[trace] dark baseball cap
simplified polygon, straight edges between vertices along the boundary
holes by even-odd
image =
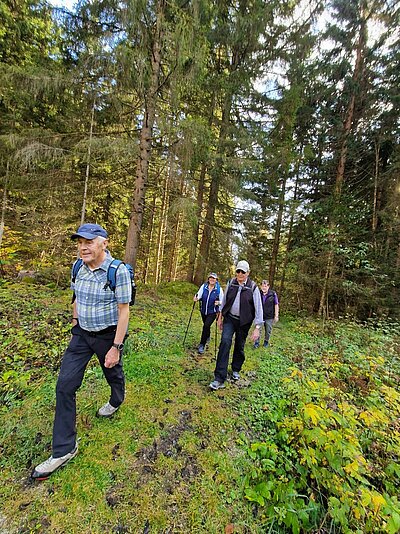
[[[101,226],[97,224],[91,223],[85,223],[78,228],[77,232],[71,235],[71,239],[76,239],[80,237],[90,240],[94,239],[98,237],[108,238],[108,235],[105,229]]]

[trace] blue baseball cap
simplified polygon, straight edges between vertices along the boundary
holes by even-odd
[[[85,223],[78,228],[77,232],[71,235],[71,239],[76,239],[80,237],[90,240],[94,239],[98,237],[108,238],[108,234],[104,228],[97,224],[91,223]]]

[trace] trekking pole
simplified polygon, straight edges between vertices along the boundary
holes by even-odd
[[[182,346],[184,347],[184,346],[186,339],[186,338],[190,324],[192,316],[196,302],[195,300],[193,303],[192,309],[190,315],[189,321],[187,326],[184,338]]]
[[[215,335],[215,360],[217,360],[217,344],[218,326],[218,321],[219,313],[217,313],[215,324],[216,324]]]

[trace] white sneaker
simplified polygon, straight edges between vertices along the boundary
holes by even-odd
[[[107,403],[98,410],[97,415],[100,417],[110,417],[120,408],[118,407],[116,408],[112,406],[108,401]]]
[[[237,372],[233,371],[232,374],[232,378],[234,381],[238,381],[240,379],[240,375],[239,372]]]
[[[57,458],[53,458],[51,455],[47,460],[35,467],[34,471],[32,472],[31,477],[36,480],[44,480],[48,478],[51,474],[61,467],[65,466],[69,461],[77,455],[78,451],[78,445],[76,442],[74,450],[61,457]]]
[[[225,384],[222,382],[217,381],[219,380],[215,380],[209,384],[209,386],[212,390],[216,390],[220,389],[225,388]]]

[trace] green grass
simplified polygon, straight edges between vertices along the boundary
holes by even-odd
[[[127,381],[125,402],[113,419],[104,421],[95,417],[96,410],[108,397],[108,387],[94,357],[88,368],[83,385],[77,394],[79,454],[70,464],[43,483],[30,483],[29,476],[32,467],[51,453],[51,433],[55,399],[54,390],[61,353],[68,340],[69,293],[14,286],[1,290],[0,303],[13,299],[10,309],[1,320],[4,333],[12,327],[12,335],[0,339],[6,357],[1,361],[0,376],[10,370],[30,373],[26,384],[10,378],[2,383],[5,406],[0,413],[2,431],[0,467],[0,495],[1,499],[0,532],[102,533],[106,532],[199,533],[222,533],[233,526],[234,533],[290,532],[282,523],[267,518],[264,507],[245,499],[252,473],[258,476],[261,472],[249,451],[253,442],[276,438],[279,425],[287,414],[288,387],[285,381],[295,365],[305,373],[312,370],[323,357],[339,353],[342,359],[341,378],[345,379],[348,363],[368,346],[372,354],[393,350],[392,357],[388,361],[394,381],[398,374],[396,350],[390,349],[397,334],[348,324],[346,330],[323,328],[320,323],[287,318],[274,329],[270,348],[254,350],[248,342],[243,380],[215,393],[207,389],[214,370],[214,325],[211,348],[200,358],[195,349],[200,336],[201,324],[199,312],[195,308],[185,347],[182,343],[192,306],[193,285],[183,283],[139,290],[132,314],[124,365]]]
[[[186,283],[138,294],[137,304],[132,310],[131,333],[123,363],[127,380],[126,402],[113,419],[104,421],[95,417],[96,410],[108,397],[108,388],[94,359],[86,373],[84,383],[77,396],[78,416],[79,455],[66,467],[41,484],[30,484],[29,479],[30,469],[50,453],[52,420],[54,411],[54,392],[59,354],[51,361],[50,370],[42,366],[27,386],[20,391],[15,390],[15,397],[2,414],[1,500],[8,530],[25,532],[142,532],[148,523],[152,532],[222,532],[226,525],[235,521],[239,532],[256,532],[252,506],[241,499],[240,482],[243,470],[250,462],[243,448],[237,445],[236,422],[238,415],[235,405],[228,400],[238,392],[234,386],[214,395],[207,387],[213,375],[213,355],[210,351],[197,361],[195,351],[181,347],[191,309],[191,296],[195,289]],[[186,344],[193,349],[199,337],[201,322],[197,308],[194,313]],[[25,345],[20,345],[27,368],[33,366],[41,348],[36,344],[33,327],[31,334],[34,347],[27,354]],[[60,293],[52,298],[54,308],[56,300],[64,313],[68,313],[68,299]],[[35,320],[36,330],[42,331],[48,316],[43,310]],[[29,314],[39,309],[43,293],[29,307]],[[25,287],[18,295],[21,303],[27,296]],[[19,318],[25,326],[29,321],[29,316]],[[174,293],[178,287],[180,293],[178,302]],[[67,329],[63,342],[69,338]]]

